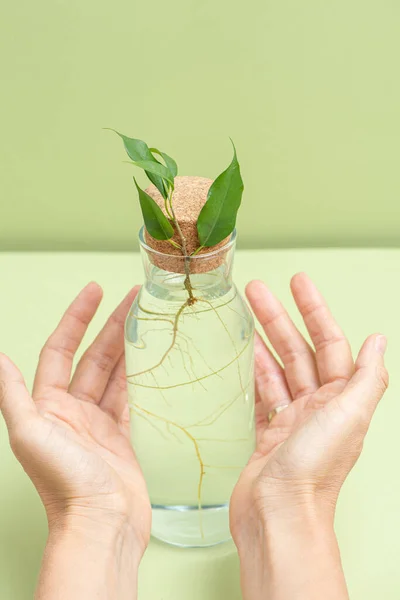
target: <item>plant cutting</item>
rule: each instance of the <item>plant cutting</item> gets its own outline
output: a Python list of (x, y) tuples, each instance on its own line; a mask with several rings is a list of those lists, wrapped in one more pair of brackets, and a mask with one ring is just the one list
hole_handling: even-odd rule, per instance
[(167, 154), (139, 140), (116, 132), (123, 142), (131, 166), (144, 171), (151, 184), (144, 191), (133, 176), (144, 221), (139, 237), (146, 279), (128, 315), (125, 331), (126, 364), (131, 416), (132, 441), (147, 482), (153, 509), (153, 534), (167, 542), (184, 546), (212, 545), (229, 538), (228, 507), (231, 492), (239, 474), (254, 450), (253, 319), (232, 281), (232, 266), (236, 235), (235, 226), (244, 188), (234, 143), (231, 163), (214, 181), (201, 177), (178, 176), (177, 162)]

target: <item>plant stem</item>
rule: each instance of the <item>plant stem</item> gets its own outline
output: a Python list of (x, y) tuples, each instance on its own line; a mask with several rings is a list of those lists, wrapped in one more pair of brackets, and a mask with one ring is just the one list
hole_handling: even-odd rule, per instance
[(198, 254), (204, 247), (203, 245), (199, 246), (191, 255), (192, 256), (194, 256)]
[(180, 250), (182, 250), (182, 248), (178, 243), (177, 244), (174, 240), (170, 239), (168, 241), (171, 245)]
[(167, 199), (164, 200), (165, 208), (166, 212), (169, 219), (172, 220), (173, 220), (173, 217), (169, 209)]
[(189, 295), (188, 304), (191, 305), (196, 301), (196, 299), (193, 294), (193, 290), (190, 279), (190, 256), (188, 255), (185, 237), (184, 237), (178, 221), (176, 217), (174, 209), (172, 203), (172, 198), (173, 190), (171, 189), (169, 197), (169, 204), (172, 215), (173, 221), (176, 227), (179, 236), (181, 241), (182, 251), (184, 259), (184, 263), (185, 275), (184, 285)]

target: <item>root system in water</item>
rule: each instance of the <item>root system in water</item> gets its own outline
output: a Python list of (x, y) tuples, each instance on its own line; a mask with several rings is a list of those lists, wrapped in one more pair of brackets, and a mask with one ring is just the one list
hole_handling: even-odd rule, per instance
[(134, 447), (146, 478), (152, 503), (156, 505), (197, 507), (199, 511), (199, 529), (203, 538), (202, 507), (227, 504), (240, 471), (248, 460), (254, 449), (253, 352), (252, 346), (253, 326), (251, 318), (240, 297), (233, 287), (223, 296), (214, 294), (212, 286), (203, 293), (194, 289), (186, 273), (184, 284), (188, 294), (186, 299), (162, 292), (159, 297), (143, 288), (139, 301), (135, 303), (127, 321), (126, 332), (126, 347), (127, 375), (131, 410), (134, 414), (132, 421), (132, 438)]

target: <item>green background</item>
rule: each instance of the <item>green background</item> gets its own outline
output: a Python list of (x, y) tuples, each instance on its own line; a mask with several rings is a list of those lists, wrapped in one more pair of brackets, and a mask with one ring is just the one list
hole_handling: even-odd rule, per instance
[(201, 0), (144, 1), (126, 0), (26, 0), (3, 2), (0, 23), (1, 96), (0, 191), (0, 249), (122, 250), (135, 248), (140, 217), (129, 165), (122, 164), (125, 155), (117, 137), (101, 127), (113, 127), (162, 148), (177, 159), (182, 173), (214, 177), (229, 163), (231, 152), (228, 135), (235, 139), (246, 187), (239, 223), (241, 247), (398, 245), (400, 240), (399, 215), (400, 170), (398, 166), (400, 131), (400, 80), (398, 76), (400, 5), (396, 0)]

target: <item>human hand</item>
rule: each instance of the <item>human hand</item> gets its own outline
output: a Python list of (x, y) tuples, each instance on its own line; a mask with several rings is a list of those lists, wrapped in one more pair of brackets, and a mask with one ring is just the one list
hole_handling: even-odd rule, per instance
[(123, 329), (126, 315), (137, 292), (137, 287), (131, 291), (110, 317), (102, 330), (80, 360), (71, 379), (73, 358), (102, 298), (102, 290), (97, 284), (91, 283), (83, 289), (67, 310), (53, 334), (48, 339), (41, 352), (31, 397), (17, 367), (4, 355), (0, 355), (0, 407), (6, 422), (13, 451), (34, 484), (43, 502), (48, 518), (50, 534), (65, 536), (66, 531), (76, 531), (93, 541), (102, 542), (102, 532), (107, 529), (107, 539), (118, 540), (121, 553), (122, 538), (129, 538), (129, 551), (138, 563), (148, 543), (150, 533), (151, 509), (144, 479), (129, 440), (129, 418), (125, 371)]
[[(256, 408), (258, 432), (258, 443), (256, 451), (241, 476), (232, 496), (230, 514), (232, 534), (241, 554), (245, 555), (251, 542), (264, 536), (263, 544), (272, 529), (281, 540), (286, 539), (286, 560), (296, 532), (305, 529), (330, 539), (330, 547), (333, 548), (333, 517), (340, 488), (360, 454), (365, 436), (374, 411), (388, 384), (388, 376), (383, 362), (386, 340), (382, 335), (371, 335), (365, 342), (354, 365), (349, 343), (334, 320), (318, 290), (306, 275), (298, 274), (292, 279), (291, 289), (315, 348), (311, 348), (297, 329), (280, 303), (261, 282), (253, 281), (247, 286), (247, 297), (258, 320), (283, 364), (282, 368), (259, 336), (255, 339), (256, 381)], [(268, 423), (268, 414), (276, 408), (288, 405)], [(320, 544), (314, 540), (307, 540), (317, 548)], [(258, 597), (255, 591), (244, 597)], [(320, 597), (331, 597), (320, 592)]]

